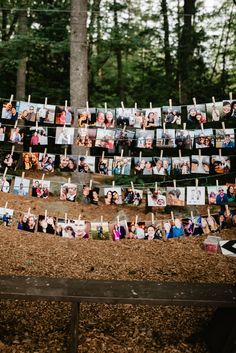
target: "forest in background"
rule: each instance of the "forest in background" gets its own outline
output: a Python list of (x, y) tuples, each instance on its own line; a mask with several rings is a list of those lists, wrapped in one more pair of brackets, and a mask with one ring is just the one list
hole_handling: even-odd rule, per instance
[[(236, 27), (235, 5), (233, 0), (218, 1), (214, 8), (210, 8), (206, 2), (193, 0), (157, 0), (129, 0), (125, 2), (120, 0), (63, 0), (59, 2), (54, 0), (0, 0), (0, 27), (1, 31), (0, 48), (1, 52), (0, 63), (0, 97), (5, 98), (13, 94), (19, 99), (25, 99), (29, 93), (33, 102), (44, 102), (44, 98), (48, 96), (48, 103), (61, 104), (67, 99), (73, 104), (70, 88), (74, 81), (78, 82), (77, 91), (88, 90), (89, 106), (102, 106), (106, 101), (109, 107), (119, 106), (122, 100), (127, 108), (137, 102), (139, 107), (149, 106), (149, 101), (155, 106), (167, 105), (169, 97), (173, 99), (173, 104), (187, 104), (192, 102), (192, 97), (197, 97), (198, 103), (210, 101), (213, 95), (217, 101), (228, 98), (229, 92), (235, 91)], [(88, 61), (87, 75), (80, 78), (70, 75), (71, 45), (78, 46), (78, 63), (84, 66), (80, 50), (82, 45), (86, 50)], [(72, 38), (71, 33), (75, 11), (79, 23), (85, 26), (84, 33), (86, 41), (81, 42)]]

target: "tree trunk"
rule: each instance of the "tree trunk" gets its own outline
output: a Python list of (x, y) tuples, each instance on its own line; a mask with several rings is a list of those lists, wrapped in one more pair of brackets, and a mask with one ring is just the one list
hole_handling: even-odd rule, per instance
[(167, 4), (166, 0), (162, 0), (161, 3), (161, 11), (163, 16), (163, 20), (164, 40), (164, 45), (165, 65), (165, 72), (167, 85), (169, 92), (167, 92), (168, 96), (170, 95), (171, 87), (171, 73), (172, 69), (171, 60), (170, 50), (169, 37), (169, 32), (168, 13)]
[[(18, 100), (25, 99), (26, 93), (26, 79), (27, 61), (27, 57), (20, 57), (17, 72), (16, 93), (16, 99)], [(19, 35), (23, 35), (27, 34), (28, 28), (27, 19), (27, 15), (26, 11), (22, 11), (19, 13), (18, 22), (18, 33)], [(24, 56), (24, 50), (23, 47), (21, 52)]]
[(88, 100), (88, 57), (87, 34), (87, 0), (71, 0), (71, 26), (70, 49), (70, 102), (71, 106), (80, 107), (85, 107)]

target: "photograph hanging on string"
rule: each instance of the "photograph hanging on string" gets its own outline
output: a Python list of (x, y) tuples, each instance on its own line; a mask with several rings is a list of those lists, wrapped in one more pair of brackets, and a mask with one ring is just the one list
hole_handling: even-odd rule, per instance
[(25, 128), (23, 128), (18, 126), (17, 125), (15, 129), (15, 127), (11, 128), (7, 128), (8, 141), (13, 144), (16, 145), (23, 145), (25, 138)]
[(96, 108), (85, 108), (81, 109), (78, 109), (77, 113), (78, 117), (78, 127), (81, 128), (86, 128), (87, 125), (94, 126), (95, 126), (96, 120)]
[(143, 110), (139, 109), (135, 109), (134, 116), (134, 123), (133, 127), (136, 128), (140, 129), (145, 127), (145, 112)]
[(154, 145), (155, 131), (153, 130), (149, 130), (139, 129), (141, 130), (136, 130), (135, 137), (136, 141), (136, 145), (138, 148), (149, 149), (153, 149)]
[(38, 224), (37, 231), (40, 232), (50, 234), (55, 234), (56, 226), (56, 217), (51, 216), (47, 215), (39, 215), (38, 220)]
[(214, 185), (216, 186), (208, 186), (207, 188), (208, 200), (209, 204), (218, 204), (216, 205), (228, 204), (227, 186), (226, 185), (222, 185), (218, 186)]
[(90, 222), (85, 221), (81, 220), (66, 219), (62, 218), (58, 218), (56, 224), (56, 235), (61, 237), (63, 238), (74, 239), (76, 238), (88, 240), (89, 239), (90, 227)]
[(164, 220), (163, 223), (164, 232), (166, 239), (175, 238), (182, 236), (184, 236), (184, 228), (182, 222), (183, 221), (179, 218), (176, 218), (172, 220)]
[(134, 174), (137, 175), (152, 175), (153, 173), (153, 158), (151, 157), (134, 157)]
[(129, 127), (133, 127), (135, 123), (135, 108), (124, 108), (126, 109), (120, 108), (116, 108), (116, 126), (121, 127), (123, 128), (124, 126)]
[(39, 124), (52, 124), (54, 123), (55, 115), (55, 111), (56, 107), (55, 105), (47, 104), (42, 104), (38, 103), (37, 106), (36, 114), (36, 118)]
[(194, 134), (195, 138), (195, 148), (199, 149), (202, 148), (213, 148), (215, 145), (215, 137), (213, 133), (213, 129), (203, 129), (205, 130), (198, 129), (200, 130), (195, 130)]
[(29, 140), (29, 146), (39, 146), (44, 145), (44, 146), (48, 144), (48, 131), (47, 127), (46, 127), (34, 126), (29, 128), (29, 137), (27, 136), (28, 137), (27, 140)]
[(18, 118), (18, 113), (16, 107), (16, 103), (15, 101), (13, 102), (4, 102), (2, 108), (1, 120), (2, 119), (6, 120), (5, 119), (14, 123)]
[(96, 139), (95, 143), (95, 147), (100, 147), (104, 149), (113, 150), (114, 148), (114, 147), (115, 130), (98, 128), (97, 131)]
[(207, 103), (206, 106), (207, 120), (210, 122), (216, 122), (221, 120), (223, 116), (223, 103), (221, 102), (217, 102), (213, 103)]
[(112, 171), (114, 175), (130, 175), (131, 169), (131, 157), (128, 157), (114, 156), (113, 163), (113, 167)]
[(164, 236), (164, 234), (163, 225), (161, 221), (156, 221), (150, 222), (152, 221), (146, 221), (145, 224), (144, 232), (145, 234), (145, 240), (163, 240)]
[(106, 175), (111, 176), (112, 174), (113, 162), (113, 158), (103, 157), (97, 157), (95, 160), (95, 169), (96, 173), (103, 175)]
[(29, 196), (29, 193), (30, 181), (31, 180), (16, 176), (14, 181), (13, 194), (21, 196)]
[(32, 192), (32, 197), (42, 198), (44, 199), (48, 199), (50, 190), (50, 181), (47, 180), (33, 179)]
[(107, 110), (100, 108), (98, 108), (96, 114), (96, 120), (95, 125), (96, 127), (107, 128), (114, 128), (115, 126), (115, 109), (111, 109)]
[(227, 120), (231, 118), (232, 111), (231, 106), (231, 101), (229, 100), (223, 100), (223, 119), (227, 119)]
[(176, 146), (175, 141), (175, 129), (156, 129), (156, 145), (157, 147), (166, 148), (173, 148)]
[(104, 201), (106, 205), (118, 205), (122, 204), (122, 192), (121, 187), (114, 187), (112, 186), (108, 188), (104, 188)]
[(209, 215), (208, 217), (204, 217), (202, 218), (202, 222), (204, 234), (214, 233), (218, 233), (220, 229), (219, 224), (218, 224), (216, 219), (219, 218), (214, 215)]
[(4, 172), (5, 168), (8, 168), (8, 172), (15, 172), (19, 166), (20, 162), (20, 157), (21, 157), (20, 153), (15, 152), (11, 153), (2, 150), (1, 152), (0, 150), (0, 172)]
[(181, 125), (182, 121), (181, 114), (181, 106), (173, 106), (171, 107), (167, 106), (163, 106), (162, 109), (163, 123), (165, 123), (167, 125)]
[(235, 203), (236, 201), (236, 184), (234, 183), (226, 183), (227, 190), (227, 194), (228, 202), (231, 203)]
[(27, 123), (34, 123), (38, 120), (36, 118), (37, 107), (37, 103), (25, 102), (26, 101), (21, 101), (17, 103), (19, 112), (18, 115), (18, 119), (26, 122)]
[(12, 223), (14, 210), (9, 208), (0, 208), (0, 225), (7, 226), (5, 227), (10, 226), (12, 225)]
[(5, 176), (1, 176), (0, 179), (0, 191), (5, 193), (9, 193), (10, 192), (10, 188), (12, 180), (12, 177), (7, 175)]
[(60, 106), (56, 106), (55, 111), (55, 121), (56, 125), (65, 125), (70, 126), (73, 124), (74, 120), (74, 112), (72, 108), (70, 107)]
[(176, 146), (180, 149), (184, 149), (189, 150), (193, 148), (194, 138), (194, 130), (185, 130), (177, 129), (175, 133), (175, 142)]
[(96, 135), (97, 133), (97, 129), (92, 129), (85, 127), (83, 128), (79, 128), (78, 131), (76, 141), (75, 143), (80, 147), (83, 147), (90, 148), (95, 146)]
[(205, 205), (205, 187), (203, 186), (187, 186), (187, 205)]
[(28, 170), (37, 170), (39, 166), (39, 159), (38, 161), (39, 153), (37, 152), (23, 152), (22, 155), (22, 159), (23, 169), (27, 171)]
[(109, 222), (109, 228), (110, 238), (114, 241), (119, 241), (123, 239), (126, 239), (127, 235), (127, 224), (126, 220), (121, 220), (118, 222)]
[(161, 188), (160, 187), (153, 189), (149, 189), (147, 193), (147, 202), (148, 206), (153, 207), (165, 207), (166, 205), (166, 188)]
[(185, 236), (195, 236), (202, 235), (203, 233), (202, 222), (202, 218), (201, 216), (197, 216), (192, 218), (191, 217), (185, 218), (182, 219), (182, 222)]
[(172, 168), (173, 176), (176, 177), (180, 176), (185, 175), (191, 174), (191, 170), (190, 157), (186, 156), (182, 157), (182, 156), (180, 157), (173, 157), (172, 160)]
[(91, 201), (90, 203), (94, 205), (99, 205), (100, 201), (100, 197), (99, 195), (100, 189), (97, 187), (93, 187), (90, 189), (89, 196), (89, 197)]
[(38, 169), (45, 173), (53, 173), (55, 168), (55, 160), (56, 156), (52, 154), (44, 153), (39, 153), (39, 156)]
[(141, 222), (141, 221), (136, 223), (134, 222), (127, 222), (127, 223), (128, 230), (126, 239), (133, 239), (144, 240), (145, 238), (145, 222)]
[(202, 124), (206, 123), (207, 122), (206, 115), (206, 108), (205, 104), (198, 104), (196, 105), (187, 105), (187, 122), (191, 124), (197, 123)]
[(164, 158), (158, 157), (153, 157), (153, 174), (158, 175), (162, 175), (167, 176), (171, 175), (171, 158), (167, 157), (162, 157)]
[(73, 144), (74, 136), (74, 131), (75, 129), (71, 127), (67, 127), (63, 126), (64, 127), (59, 126), (61, 127), (56, 127), (56, 131), (55, 144), (67, 145), (71, 145)]
[(216, 138), (216, 148), (235, 148), (235, 138), (234, 129), (217, 129), (215, 130)]
[(64, 201), (68, 201), (75, 202), (77, 194), (77, 185), (73, 183), (68, 182), (61, 185), (60, 194), (60, 200)]
[(210, 170), (210, 157), (208, 156), (192, 155), (191, 158), (191, 173), (196, 174), (209, 174)]
[(143, 128), (151, 128), (155, 127), (162, 126), (161, 113), (161, 108), (155, 108), (149, 109), (151, 108), (148, 108), (144, 109), (145, 113), (145, 117), (144, 121)]
[(93, 156), (81, 156), (81, 154), (78, 158), (78, 172), (81, 173), (94, 173), (95, 171), (95, 157)]
[(17, 229), (20, 230), (30, 232), (34, 233), (33, 232), (35, 231), (37, 222), (37, 216), (33, 214), (27, 213), (21, 213), (20, 218), (17, 225)]
[(78, 156), (68, 155), (59, 155), (61, 156), (56, 156), (56, 160), (58, 164), (58, 157), (59, 159), (59, 168), (61, 172), (73, 172), (77, 170), (78, 166)]
[(116, 129), (115, 132), (115, 139), (116, 153), (119, 154), (120, 154), (122, 150), (123, 150), (125, 154), (128, 154), (129, 151), (132, 146), (135, 134), (135, 131), (133, 131), (125, 129)]
[(173, 188), (175, 187), (167, 187), (167, 205), (176, 206), (184, 206), (185, 204), (185, 188), (183, 187)]
[(104, 221), (106, 222), (100, 221), (102, 222), (91, 222), (91, 238), (94, 240), (109, 240), (110, 236), (109, 231), (109, 227), (108, 222)]
[(143, 195), (143, 190), (138, 189), (130, 187), (126, 188), (125, 187), (124, 194), (124, 203), (128, 205), (131, 205), (138, 206), (142, 203)]
[(230, 172), (231, 168), (231, 164), (230, 157), (228, 156), (212, 155), (211, 158), (211, 171), (214, 175), (215, 173), (220, 174), (226, 174)]
[(6, 133), (6, 126), (5, 126), (0, 123), (0, 142), (4, 142)]

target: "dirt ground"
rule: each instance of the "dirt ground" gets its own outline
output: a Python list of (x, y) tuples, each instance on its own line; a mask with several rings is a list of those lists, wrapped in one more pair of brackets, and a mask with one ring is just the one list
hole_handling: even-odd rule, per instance
[[(33, 234), (16, 230), (17, 217), (10, 228), (0, 226), (0, 275), (17, 275), (79, 278), (84, 279), (108, 279), (195, 282), (226, 283), (236, 283), (236, 258), (225, 256), (219, 253), (207, 253), (201, 247), (206, 236), (186, 237), (164, 241), (123, 240), (119, 242), (71, 239), (66, 239), (40, 233)], [(203, 333), (207, 327), (214, 313), (214, 309), (204, 308), (160, 306), (156, 307), (146, 306), (82, 304), (81, 311), (78, 352), (155, 353), (204, 353), (208, 352)], [(68, 344), (70, 308), (68, 304), (39, 302), (39, 303), (0, 301), (0, 353), (46, 353), (66, 352)], [(20, 211), (27, 211), (29, 207), (34, 214), (43, 214), (46, 207), (50, 215), (63, 217), (65, 212), (76, 219), (80, 213), (82, 219), (91, 220), (100, 219), (101, 215), (108, 221), (115, 220), (118, 214), (133, 220), (137, 212), (136, 208), (121, 206), (86, 206), (78, 204), (61, 202), (55, 196), (48, 200), (35, 200), (30, 197), (25, 199), (9, 194), (0, 193), (1, 208), (8, 200), (8, 207), (16, 210), (18, 216)], [(235, 228), (220, 233), (222, 239), (236, 239)], [(138, 213), (141, 220), (150, 220), (150, 213), (146, 214), (145, 208), (141, 207)], [(170, 216), (160, 212), (156, 217), (165, 218)]]

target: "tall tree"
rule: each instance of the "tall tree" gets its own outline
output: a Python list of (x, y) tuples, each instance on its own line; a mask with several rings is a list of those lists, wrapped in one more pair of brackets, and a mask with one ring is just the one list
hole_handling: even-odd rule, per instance
[[(26, 95), (26, 78), (27, 60), (27, 56), (23, 48), (22, 50), (19, 58), (17, 70), (16, 91), (16, 99), (19, 100), (24, 99)], [(27, 34), (28, 25), (27, 24), (27, 10), (25, 9), (22, 11), (20, 11), (18, 19), (18, 30), (17, 32), (19, 36), (23, 36)], [(27, 4), (23, 0), (23, 6)]]
[(70, 21), (71, 19), (70, 27), (71, 25), (70, 48), (70, 102), (72, 106), (83, 107), (86, 105), (86, 101), (88, 101), (88, 57), (87, 34), (87, 0), (71, 0), (71, 14)]
[(163, 44), (165, 59), (165, 72), (168, 90), (170, 92), (167, 92), (168, 96), (170, 94), (171, 86), (172, 66), (170, 50), (169, 30), (168, 14), (167, 1), (165, 0), (161, 0), (161, 11), (163, 16), (163, 20), (164, 40), (164, 44)]

